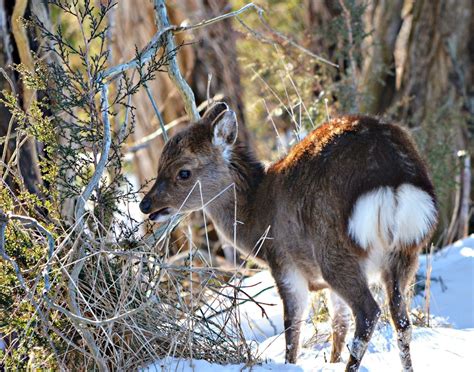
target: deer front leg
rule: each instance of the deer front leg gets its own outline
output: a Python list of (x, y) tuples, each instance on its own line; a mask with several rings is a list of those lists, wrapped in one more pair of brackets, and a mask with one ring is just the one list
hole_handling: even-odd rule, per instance
[(297, 268), (294, 267), (283, 270), (285, 271), (279, 275), (275, 275), (279, 292), (283, 301), (284, 309), (284, 321), (286, 346), (285, 359), (286, 363), (296, 363), (299, 350), (301, 325), (307, 313), (308, 301), (309, 293), (307, 280)]

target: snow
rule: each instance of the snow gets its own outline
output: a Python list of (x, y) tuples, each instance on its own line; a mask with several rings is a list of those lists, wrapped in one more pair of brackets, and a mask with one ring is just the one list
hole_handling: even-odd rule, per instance
[[(430, 313), (444, 318), (454, 327), (459, 329), (468, 328), (474, 328), (474, 233), (464, 240), (458, 241), (438, 252), (431, 257), (425, 255), (420, 258), (420, 266), (419, 273), (425, 277), (430, 261), (432, 269), (431, 273), (430, 300)], [(413, 302), (415, 306), (423, 307), (425, 303), (424, 296), (416, 296)]]
[[(464, 330), (458, 330), (446, 328), (415, 328), (411, 345), (414, 371), (471, 371), (474, 360), (472, 349), (474, 342), (474, 329)], [(325, 361), (329, 358), (330, 348), (329, 343), (309, 348), (303, 348), (296, 365), (285, 365), (283, 352), (284, 346), (283, 337), (277, 336), (280, 342), (274, 343), (262, 356), (267, 359), (266, 363), (247, 368), (243, 364), (222, 366), (201, 360), (193, 360), (191, 365), (189, 361), (170, 358), (165, 359), (145, 369), (146, 372), (163, 371), (178, 371), (189, 372), (194, 371), (205, 372), (212, 371), (235, 372), (245, 370), (258, 372), (269, 371), (344, 371), (345, 364), (341, 363), (331, 364)], [(370, 371), (399, 372), (401, 368), (395, 334), (389, 325), (384, 325), (377, 330), (363, 359), (360, 371)], [(274, 341), (272, 337), (268, 342)]]
[[(440, 327), (414, 327), (411, 346), (414, 371), (471, 371), (474, 364), (474, 354), (472, 350), (474, 343), (474, 234), (467, 238), (443, 249), (434, 255), (420, 257), (419, 275), (426, 277), (427, 268), (431, 262), (430, 314), (448, 321), (451, 325)], [(234, 372), (246, 370), (259, 372), (270, 371), (344, 371), (345, 363), (331, 364), (327, 362), (330, 355), (330, 327), (327, 322), (314, 325), (310, 319), (303, 325), (302, 332), (303, 345), (296, 365), (284, 364), (283, 307), (272, 278), (268, 271), (264, 271), (244, 280), (247, 293), (263, 304), (267, 317), (265, 317), (259, 307), (250, 301), (240, 306), (242, 326), (246, 340), (254, 342), (257, 355), (263, 363), (250, 367), (243, 365), (220, 365), (201, 360), (189, 360), (166, 358), (147, 367), (142, 371), (184, 371), (204, 372), (213, 371)], [(361, 365), (360, 371), (400, 371), (401, 367), (395, 332), (390, 324), (381, 321), (377, 326)], [(425, 303), (424, 295), (418, 295), (411, 306), (424, 308)], [(353, 330), (350, 330), (345, 344), (350, 345)], [(349, 354), (347, 348), (342, 355), (343, 360), (347, 361)], [(447, 324), (435, 320), (432, 324)]]

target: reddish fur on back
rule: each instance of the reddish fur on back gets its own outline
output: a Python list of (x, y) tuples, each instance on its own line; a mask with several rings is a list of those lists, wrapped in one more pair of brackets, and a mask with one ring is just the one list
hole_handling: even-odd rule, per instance
[(335, 137), (344, 133), (356, 130), (356, 127), (359, 125), (360, 121), (358, 116), (344, 116), (333, 119), (333, 120), (322, 125), (308, 134), (305, 138), (293, 147), (288, 155), (272, 165), (269, 171), (282, 172), (306, 156), (315, 156), (323, 150), (325, 146), (329, 145), (333, 141)]

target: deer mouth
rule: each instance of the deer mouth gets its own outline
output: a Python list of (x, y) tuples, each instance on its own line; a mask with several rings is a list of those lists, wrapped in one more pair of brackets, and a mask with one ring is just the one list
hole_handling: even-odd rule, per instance
[(157, 222), (160, 223), (168, 221), (174, 214), (172, 209), (168, 207), (166, 207), (158, 210), (154, 212), (149, 215), (149, 219), (153, 221), (153, 222)]

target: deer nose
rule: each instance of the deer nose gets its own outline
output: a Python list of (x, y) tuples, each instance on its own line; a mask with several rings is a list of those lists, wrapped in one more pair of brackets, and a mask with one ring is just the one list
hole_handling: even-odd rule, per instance
[(151, 198), (146, 197), (140, 202), (139, 207), (141, 211), (141, 212), (147, 214), (151, 212), (152, 202), (151, 203)]

